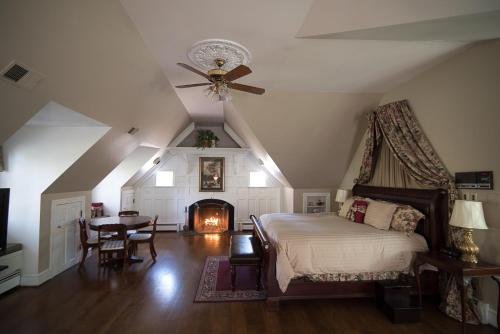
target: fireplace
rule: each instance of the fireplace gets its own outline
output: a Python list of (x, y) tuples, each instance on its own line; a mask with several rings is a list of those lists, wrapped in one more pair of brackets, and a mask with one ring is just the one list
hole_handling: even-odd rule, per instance
[(189, 230), (199, 233), (220, 233), (234, 230), (234, 206), (229, 203), (222, 200), (214, 199), (206, 199), (193, 203), (189, 208)]

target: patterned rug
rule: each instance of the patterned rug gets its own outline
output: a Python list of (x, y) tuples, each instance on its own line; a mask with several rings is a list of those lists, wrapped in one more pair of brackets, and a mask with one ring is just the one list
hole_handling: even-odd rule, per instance
[(231, 278), (229, 260), (227, 256), (207, 256), (204, 268), (194, 302), (219, 302), (246, 301), (265, 300), (266, 296), (266, 292), (262, 290), (257, 292), (256, 288), (256, 271), (254, 267), (237, 267), (236, 286), (235, 292), (231, 290)]

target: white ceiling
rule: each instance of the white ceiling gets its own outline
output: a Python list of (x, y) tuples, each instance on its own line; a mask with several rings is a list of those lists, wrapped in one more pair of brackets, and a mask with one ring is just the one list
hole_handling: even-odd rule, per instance
[(500, 10), (491, 12), (445, 18), (379, 27), (320, 35), (306, 38), (321, 38), (340, 39), (363, 40), (383, 40), (406, 41), (434, 41), (439, 40), (468, 42), (482, 40), (500, 38)]
[(29, 120), (25, 125), (31, 125), (53, 127), (107, 127), (107, 125), (68, 108), (55, 102), (51, 101), (46, 105)]
[[(366, 6), (374, 7), (374, 0), (317, 0), (283, 0), (269, 1), (217, 0), (207, 1), (185, 0), (145, 0), (141, 1), (120, 0), (148, 46), (164, 70), (172, 85), (204, 82), (203, 78), (177, 66), (177, 62), (189, 62), (185, 53), (194, 42), (209, 38), (219, 38), (232, 40), (247, 47), (252, 54), (252, 73), (238, 82), (261, 86), (267, 90), (288, 91), (380, 92), (384, 92), (405, 81), (454, 52), (461, 49), (466, 43), (454, 41), (413, 41), (316, 39), (302, 38), (308, 35), (321, 35), (354, 30), (380, 27), (384, 21), (392, 25), (481, 12), (495, 9), (499, 2), (490, 0), (479, 0), (472, 6), (470, 1), (458, 0), (443, 0), (443, 5), (433, 6), (426, 0), (418, 6), (415, 0), (379, 0), (378, 11)], [(223, 114), (221, 102), (212, 102), (203, 95), (203, 88), (175, 89), (194, 120), (222, 119)], [(340, 24), (331, 26), (332, 21)]]
[[(406, 25), (420, 25), (420, 29), (425, 30), (435, 22), (448, 23), (445, 30), (441, 26), (425, 36), (419, 35), (418, 30), (412, 35), (408, 34), (403, 40), (430, 40), (434, 41), (445, 40), (475, 40), (492, 37), (487, 35), (481, 37), (481, 34), (489, 29), (488, 24), (482, 14), (486, 14), (500, 10), (500, 1), (496, 0), (391, 0), (316, 0), (310, 10), (298, 34), (301, 37), (307, 37), (341, 33), (365, 31), (384, 27), (388, 29), (400, 30)], [(401, 40), (393, 31), (392, 36), (380, 36), (375, 37), (366, 34), (364, 39), (388, 39)], [(471, 33), (479, 34), (471, 39), (463, 37)], [(500, 34), (497, 21), (496, 28), (496, 37)], [(465, 20), (472, 24), (464, 27)]]

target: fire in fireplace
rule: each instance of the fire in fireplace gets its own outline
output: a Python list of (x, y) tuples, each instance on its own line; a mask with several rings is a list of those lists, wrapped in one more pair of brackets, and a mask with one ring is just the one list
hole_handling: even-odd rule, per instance
[(189, 229), (198, 233), (221, 233), (230, 230), (234, 230), (234, 207), (225, 201), (213, 199), (206, 199), (193, 203), (189, 208)]

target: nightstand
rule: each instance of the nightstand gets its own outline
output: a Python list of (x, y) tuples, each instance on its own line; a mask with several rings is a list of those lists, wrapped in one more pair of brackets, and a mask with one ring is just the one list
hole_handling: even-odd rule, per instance
[[(480, 261), (476, 264), (463, 262), (457, 258), (454, 258), (438, 252), (432, 252), (426, 253), (418, 252), (414, 264), (414, 269), (419, 297), (419, 302), (422, 307), (421, 285), (419, 269), (422, 264), (429, 264), (455, 277), (461, 294), (461, 309), (464, 310), (465, 300), (465, 288), (463, 282), (464, 277), (472, 277), (491, 276), (496, 281), (500, 289), (500, 280), (493, 276), (500, 275), (500, 266), (487, 263)], [(465, 312), (462, 311), (462, 333), (465, 333)], [(500, 324), (500, 312), (497, 312), (497, 323)], [(500, 304), (500, 292), (499, 294), (499, 306)]]

